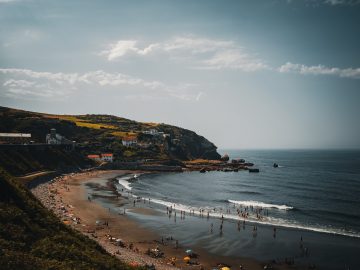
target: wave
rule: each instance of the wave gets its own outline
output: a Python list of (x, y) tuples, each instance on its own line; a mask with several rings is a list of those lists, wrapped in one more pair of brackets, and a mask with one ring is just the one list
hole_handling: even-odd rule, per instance
[(228, 200), (228, 202), (240, 205), (246, 206), (250, 206), (258, 208), (273, 208), (281, 210), (289, 210), (293, 209), (293, 207), (285, 205), (280, 205), (264, 203), (265, 202), (251, 201), (244, 201)]
[(130, 191), (132, 190), (131, 183), (129, 180), (133, 180), (138, 178), (140, 176), (136, 174), (130, 174), (132, 175), (128, 175), (116, 178), (117, 179), (119, 184), (121, 185), (126, 189)]
[[(297, 223), (296, 221), (292, 221), (279, 218), (267, 217), (263, 220), (259, 220), (251, 216), (245, 221), (254, 224), (259, 224), (271, 226), (281, 227), (293, 229), (304, 230), (316, 232), (323, 233), (338, 235), (351, 237), (360, 238), (360, 233), (332, 227), (327, 227), (320, 225), (309, 225)], [(198, 214), (200, 209), (205, 210), (205, 216), (207, 215), (207, 211), (209, 211), (209, 217), (214, 218), (220, 218), (225, 217), (223, 219), (239, 221), (244, 219), (234, 214), (229, 214), (221, 212), (213, 212), (214, 207), (207, 206), (203, 207), (197, 207), (166, 201), (160, 199), (156, 199), (152, 198), (151, 201), (157, 204), (166, 206), (178, 211), (183, 211), (188, 212), (195, 209), (195, 214)]]

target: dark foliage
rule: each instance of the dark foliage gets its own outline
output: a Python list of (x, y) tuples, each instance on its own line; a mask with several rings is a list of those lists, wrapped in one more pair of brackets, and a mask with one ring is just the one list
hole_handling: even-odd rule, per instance
[(130, 267), (110, 255), (100, 246), (95, 242), (68, 227), (60, 222), (53, 214), (43, 207), (40, 203), (31, 193), (15, 180), (0, 167), (0, 268), (5, 270), (9, 269), (131, 269)]

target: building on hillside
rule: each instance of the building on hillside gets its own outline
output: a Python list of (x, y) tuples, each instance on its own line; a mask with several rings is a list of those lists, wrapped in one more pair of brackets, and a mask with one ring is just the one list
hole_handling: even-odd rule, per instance
[(137, 138), (135, 137), (124, 137), (126, 138), (122, 138), (122, 143), (123, 145), (128, 147), (131, 146), (137, 145)]
[(91, 155), (87, 155), (87, 159), (88, 158), (95, 161), (101, 161), (100, 155), (92, 154)]
[(107, 162), (113, 162), (113, 154), (111, 153), (103, 153), (105, 154), (101, 154), (101, 160)]
[(105, 153), (103, 154), (99, 154), (101, 155), (95, 154), (91, 154), (87, 155), (87, 159), (88, 158), (92, 160), (100, 162), (100, 161), (109, 162), (113, 162), (113, 154), (111, 153)]
[(46, 143), (49, 144), (53, 144), (57, 145), (62, 144), (74, 144), (75, 142), (67, 139), (63, 136), (57, 133), (55, 128), (52, 128), (50, 131), (50, 133), (46, 135)]
[(152, 135), (154, 135), (152, 136), (157, 135), (158, 131), (155, 129), (150, 129), (142, 132), (145, 134)]
[(31, 134), (29, 133), (0, 133), (0, 144), (23, 144), (30, 143), (31, 141)]

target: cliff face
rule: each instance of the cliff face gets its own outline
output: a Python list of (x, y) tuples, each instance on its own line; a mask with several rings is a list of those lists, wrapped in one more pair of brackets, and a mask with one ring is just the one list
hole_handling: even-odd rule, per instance
[[(204, 159), (219, 159), (220, 155), (216, 151), (217, 147), (205, 138), (196, 134), (195, 132), (178, 127), (164, 124), (146, 123), (138, 122), (119, 117), (108, 115), (54, 115), (23, 111), (4, 107), (0, 107), (0, 132), (10, 132), (31, 133), (33, 141), (37, 143), (45, 143), (45, 137), (51, 128), (55, 128), (57, 132), (72, 141), (76, 141), (78, 146), (78, 151), (84, 155), (92, 153), (113, 152), (117, 160), (132, 161), (142, 159), (171, 159), (188, 160), (201, 158)], [(122, 139), (128, 137), (136, 137), (139, 143), (131, 147), (126, 147), (122, 145)], [(158, 133), (156, 135), (146, 134), (150, 129)]]
[(217, 147), (212, 143), (202, 136), (196, 134), (195, 132), (185, 129), (174, 126), (166, 125), (162, 124), (159, 128), (160, 128), (170, 135), (171, 139), (168, 146), (168, 152), (170, 157), (177, 158), (183, 160), (188, 160), (201, 158), (202, 159), (220, 159), (221, 157), (217, 152)]

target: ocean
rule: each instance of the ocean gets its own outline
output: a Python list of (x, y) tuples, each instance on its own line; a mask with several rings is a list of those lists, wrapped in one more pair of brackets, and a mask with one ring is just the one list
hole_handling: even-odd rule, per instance
[[(129, 212), (130, 216), (140, 221), (145, 226), (165, 235), (174, 235), (186, 246), (206, 249), (208, 252), (225, 256), (238, 256), (251, 257), (262, 260), (282, 260), (286, 258), (294, 258), (296, 262), (302, 265), (316, 264), (321, 269), (360, 269), (357, 265), (357, 257), (360, 253), (360, 151), (300, 150), (227, 150), (221, 152), (229, 154), (230, 158), (243, 158), (247, 161), (254, 163), (254, 167), (260, 169), (260, 173), (251, 173), (247, 171), (233, 172), (209, 172), (202, 174), (197, 172), (154, 174), (141, 175), (134, 180), (131, 176), (124, 176), (118, 179), (117, 189), (128, 196), (146, 198), (145, 202), (139, 202), (164, 214), (159, 216), (143, 215)], [(177, 216), (173, 212), (171, 217), (166, 214), (166, 207), (175, 209)], [(225, 217), (223, 228), (220, 232), (221, 216)], [(242, 213), (250, 213), (244, 224)], [(186, 211), (185, 219), (180, 218), (180, 211)], [(273, 167), (274, 163), (280, 164), (278, 168)], [(194, 211), (194, 215), (189, 215), (189, 211)], [(198, 210), (203, 209), (202, 216)], [(257, 215), (262, 215), (260, 220)]]

